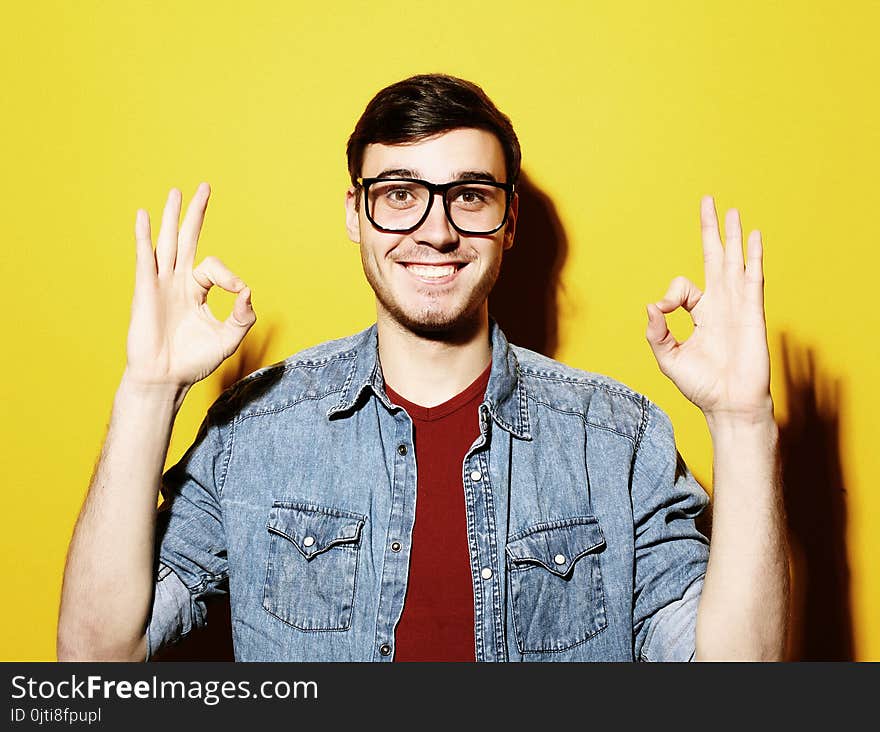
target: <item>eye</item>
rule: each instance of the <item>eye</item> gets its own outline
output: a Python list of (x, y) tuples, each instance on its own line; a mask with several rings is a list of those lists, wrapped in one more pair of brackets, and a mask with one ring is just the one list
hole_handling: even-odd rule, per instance
[(402, 203), (408, 201), (411, 194), (408, 190), (401, 188), (393, 189), (387, 194), (394, 201)]
[(486, 206), (493, 200), (494, 190), (485, 186), (471, 186), (453, 189), (451, 202), (457, 207), (462, 209), (473, 210), (480, 209)]
[(426, 193), (422, 193), (420, 187), (416, 184), (401, 182), (388, 182), (377, 184), (371, 191), (374, 200), (377, 204), (400, 210), (415, 206), (426, 197)]

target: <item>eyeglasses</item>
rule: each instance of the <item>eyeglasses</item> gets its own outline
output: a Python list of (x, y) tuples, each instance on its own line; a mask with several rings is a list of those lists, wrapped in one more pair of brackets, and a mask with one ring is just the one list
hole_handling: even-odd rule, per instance
[(507, 219), (514, 190), (514, 184), (489, 181), (467, 180), (436, 184), (424, 180), (409, 178), (358, 178), (357, 183), (363, 187), (366, 216), (375, 228), (386, 233), (409, 233), (421, 226), (428, 216), (436, 194), (441, 194), (447, 219), (458, 232), (465, 235), (485, 235), (494, 233), (503, 227)]

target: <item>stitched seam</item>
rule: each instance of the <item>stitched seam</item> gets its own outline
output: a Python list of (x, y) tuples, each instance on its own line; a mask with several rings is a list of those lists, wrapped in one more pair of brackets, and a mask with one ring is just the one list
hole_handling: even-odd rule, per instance
[(536, 532), (551, 529), (567, 527), (578, 525), (591, 525), (595, 524), (599, 530), (599, 523), (596, 515), (589, 515), (587, 516), (578, 516), (535, 524), (508, 536), (507, 542), (516, 541)]
[(493, 600), (492, 613), (496, 647), (502, 650), (497, 654), (501, 660), (505, 660), (506, 650), (502, 625), (504, 621), (498, 622), (501, 615), (500, 592), (500, 580), (501, 574), (499, 570), (497, 552), (497, 535), (495, 517), (495, 510), (489, 465), (488, 454), (484, 452), (477, 456), (481, 471), (485, 477), (485, 482), (483, 486), (484, 501), (486, 506), (487, 520), (489, 532), (488, 536), (491, 556), (490, 560), (493, 572), (492, 583), (492, 594)]
[[(348, 397), (351, 385), (353, 381), (355, 373), (357, 369), (357, 361), (358, 355), (355, 351), (353, 358), (353, 362), (350, 368), (341, 390), (341, 393)], [(343, 400), (341, 399), (339, 404), (334, 409), (341, 409), (345, 404)], [(352, 400), (348, 399), (349, 403)]]
[(525, 382), (518, 359), (516, 363), (517, 377), (517, 384), (520, 400), (519, 399), (520, 422), (523, 427), (522, 432), (527, 435), (530, 434), (530, 425), (528, 415), (528, 400), (529, 396), (525, 386)]
[(482, 580), (480, 573), (480, 554), (479, 547), (476, 537), (476, 496), (465, 467), (467, 459), (467, 454), (462, 465), (462, 478), (465, 497), (466, 519), (466, 530), (469, 547), (469, 559), (471, 567), (471, 575), (474, 592), (475, 636), (475, 660), (482, 660), (485, 656), (483, 637), (483, 612), (484, 606)]
[(643, 397), (641, 405), (641, 417), (638, 431), (635, 443), (635, 449), (633, 459), (635, 460), (640, 447), (642, 438), (647, 430), (649, 419), (649, 409), (650, 403), (647, 399)]
[(306, 395), (287, 403), (272, 407), (267, 407), (253, 412), (249, 412), (245, 414), (237, 413), (233, 421), (242, 422), (253, 417), (276, 413), (284, 411), (301, 403), (307, 401), (319, 401), (331, 395), (345, 391), (344, 387), (339, 389), (333, 389), (320, 394)]
[(616, 394), (626, 398), (638, 404), (644, 397), (633, 391), (622, 387), (616, 387), (588, 377), (581, 379), (574, 377), (569, 377), (559, 374), (541, 373), (530, 370), (529, 367), (521, 367), (520, 372), (528, 377), (540, 380), (565, 383), (577, 386), (592, 387), (612, 394)]
[(224, 450), (225, 454), (221, 469), (221, 476), (220, 483), (218, 487), (218, 498), (222, 498), (224, 488), (228, 472), (228, 468), (231, 461), (232, 453), (234, 445), (235, 431), (235, 419), (229, 425), (229, 435), (224, 445)]
[[(528, 555), (515, 557), (508, 553), (508, 555), (514, 563), (536, 562), (552, 573), (562, 577), (564, 577), (571, 573), (578, 560), (592, 552), (597, 548), (605, 544), (604, 538), (603, 540), (588, 547), (582, 550), (570, 559), (569, 566), (564, 572), (548, 564), (545, 558)], [(511, 571), (525, 571), (528, 567), (511, 568)]]
[(614, 428), (594, 422), (586, 418), (583, 413), (564, 409), (554, 406), (535, 397), (530, 397), (535, 403), (544, 406), (552, 411), (563, 414), (579, 417), (584, 423), (585, 427), (591, 427), (612, 433), (627, 439), (635, 445), (635, 438)]
[(302, 501), (278, 499), (273, 501), (272, 508), (299, 509), (316, 513), (321, 513), (339, 518), (354, 519), (358, 519), (362, 523), (366, 521), (366, 516), (360, 514), (318, 504)]

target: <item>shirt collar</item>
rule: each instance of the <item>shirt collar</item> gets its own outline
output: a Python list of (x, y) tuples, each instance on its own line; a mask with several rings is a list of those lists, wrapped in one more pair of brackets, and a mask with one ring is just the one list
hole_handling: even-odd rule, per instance
[[(531, 440), (527, 393), (520, 374), (518, 361), (513, 349), (495, 320), (489, 317), (489, 327), (492, 350), (492, 364), (485, 397), (483, 404), (498, 425), (520, 439)], [(376, 323), (357, 336), (353, 349), (354, 359), (342, 388), (339, 400), (327, 413), (328, 418), (343, 417), (366, 403), (370, 390), (386, 408), (391, 409), (392, 405), (385, 392), (384, 381), (378, 355), (378, 337)]]

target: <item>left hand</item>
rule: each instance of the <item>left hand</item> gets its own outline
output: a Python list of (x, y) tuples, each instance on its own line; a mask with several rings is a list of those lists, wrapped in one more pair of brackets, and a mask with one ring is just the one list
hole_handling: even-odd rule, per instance
[[(730, 208), (725, 218), (725, 246), (721, 241), (714, 201), (710, 195), (701, 199), (701, 219), (705, 274), (705, 293), (686, 277), (675, 277), (662, 301), (647, 306), (649, 321), (646, 336), (661, 370), (689, 400), (702, 410), (707, 417), (759, 419), (772, 414), (772, 399), (770, 393), (770, 365), (763, 300), (762, 234), (756, 230), (749, 235), (745, 265), (743, 258), (741, 225), (738, 211)], [(683, 342), (679, 343), (668, 329), (665, 316), (680, 307), (688, 311), (694, 322), (694, 332)]]

